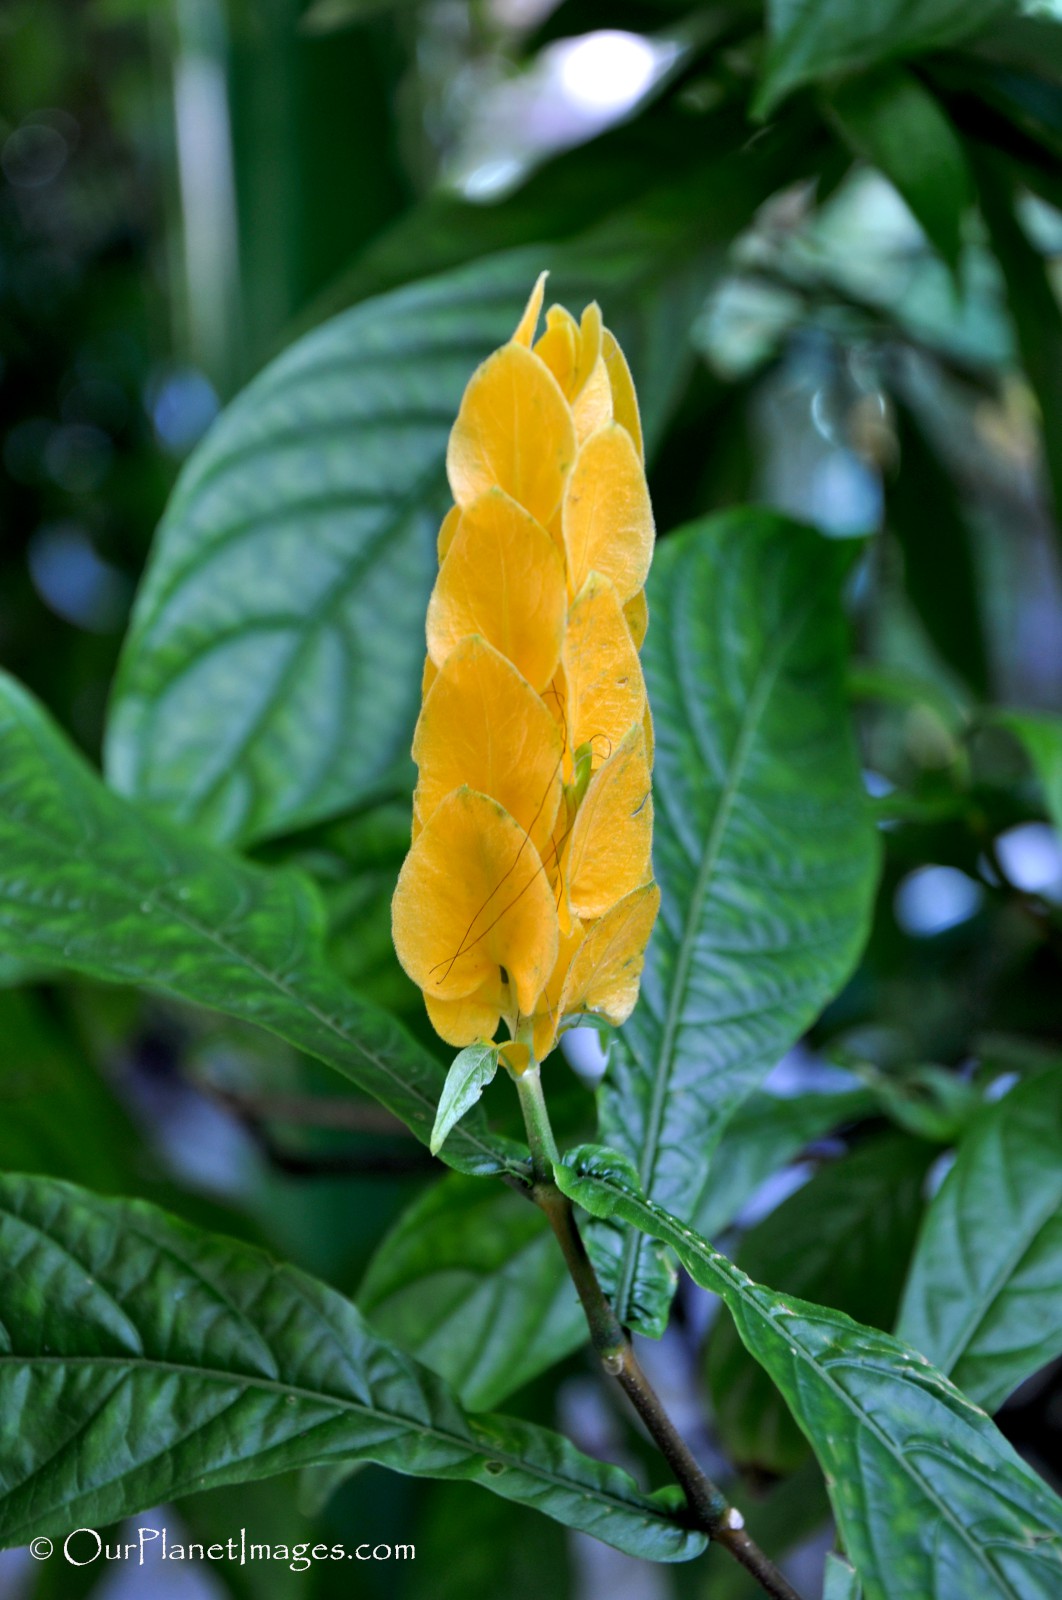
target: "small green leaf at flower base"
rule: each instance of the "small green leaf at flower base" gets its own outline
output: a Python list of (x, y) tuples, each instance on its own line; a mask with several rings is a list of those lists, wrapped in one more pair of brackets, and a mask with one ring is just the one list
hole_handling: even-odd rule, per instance
[(458, 1054), (448, 1071), (430, 1140), (431, 1154), (438, 1153), (451, 1129), (480, 1098), (484, 1089), (494, 1079), (499, 1063), (499, 1048), (492, 1043), (479, 1043), (467, 1047)]

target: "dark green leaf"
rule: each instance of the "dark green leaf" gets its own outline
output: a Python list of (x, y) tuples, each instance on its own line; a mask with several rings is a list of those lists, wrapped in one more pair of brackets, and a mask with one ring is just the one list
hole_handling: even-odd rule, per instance
[(835, 1093), (808, 1093), (787, 1097), (755, 1091), (737, 1110), (710, 1159), (706, 1185), (694, 1220), (698, 1233), (711, 1240), (731, 1224), (766, 1179), (789, 1163), (805, 1146), (846, 1122), (856, 1121), (875, 1111), (875, 1097), (868, 1091), (854, 1090)]
[(939, 452), (927, 439), (918, 419), (903, 403), (896, 404), (896, 423), (900, 455), (899, 468), (886, 482), (887, 521), (903, 552), (904, 587), (930, 639), (947, 665), (957, 670), (972, 690), (983, 696), (988, 688), (988, 660), (976, 562), (968, 516)]
[(1045, 464), (1057, 515), (1062, 516), (1062, 313), (1042, 255), (1030, 240), (1017, 214), (1015, 186), (1010, 171), (999, 159), (982, 150), (974, 164), (981, 210), (988, 231), (990, 244), (1002, 272), (1021, 361), (1040, 407)]
[(472, 1107), (478, 1103), (484, 1090), (493, 1080), (498, 1070), (499, 1058), (498, 1046), (491, 1044), (474, 1044), (461, 1051), (452, 1063), (447, 1073), (429, 1143), (432, 1154), (437, 1154), (451, 1130)]
[(1055, 1600), (1062, 1586), (1062, 1503), (1016, 1453), (986, 1416), (919, 1354), (892, 1336), (860, 1326), (844, 1315), (759, 1286), (682, 1223), (636, 1193), (637, 1175), (616, 1153), (585, 1148), (571, 1153), (557, 1177), (569, 1196), (596, 1214), (618, 1216), (671, 1245), (694, 1280), (723, 1298), (746, 1345), (774, 1379), (812, 1445), (825, 1474), (840, 1536), (863, 1584), (866, 1600), (898, 1600), (899, 1596), (977, 1597), (981, 1600)]
[(883, 62), (906, 58), (964, 40), (1015, 8), (1008, 0), (880, 0), (874, 5), (862, 5), (853, 0), (767, 0), (769, 44), (755, 110), (764, 116), (799, 85), (865, 70)]
[(991, 713), (992, 722), (1005, 727), (1019, 740), (1032, 764), (1040, 784), (1048, 814), (1056, 827), (1062, 831), (1062, 717), (1045, 712), (999, 711)]
[[(823, 1303), (871, 1326), (887, 1330), (893, 1325), (922, 1209), (922, 1185), (933, 1151), (929, 1145), (892, 1132), (866, 1141), (842, 1159), (822, 1165), (808, 1183), (791, 1195), (744, 1237), (735, 1261), (754, 1280), (770, 1282), (778, 1291)], [(706, 1374), (721, 1442), (731, 1460), (781, 1474), (792, 1471), (806, 1456), (807, 1444), (770, 1377), (749, 1357), (730, 1317), (719, 1317), (708, 1340)]]
[(898, 1335), (916, 1347), (978, 1403), (993, 1412), (1027, 1376), (1062, 1353), (1062, 1071), (1055, 1068), (1019, 1083), (999, 1102), (985, 1107), (962, 1141), (956, 1161), (930, 1207), (916, 1251), (897, 1328)]
[(245, 1245), (193, 1230), (142, 1202), (109, 1202), (52, 1179), (0, 1178), (0, 1242), (6, 1267), (0, 1286), (0, 1392), (7, 1439), (0, 1509), (0, 1543), (21, 1544), (32, 1535), (64, 1533), (80, 1523), (95, 1527), (181, 1493), (328, 1461), (367, 1459), (412, 1475), (470, 1480), (647, 1559), (680, 1560), (697, 1553), (705, 1541), (670, 1522), (662, 1500), (642, 1494), (625, 1472), (582, 1456), (563, 1437), (497, 1414), (470, 1420), (443, 1381), (370, 1332), (352, 1305), (331, 1289)]
[(851, 151), (879, 169), (899, 191), (929, 239), (954, 273), (958, 270), (962, 241), (962, 221), (971, 199), (970, 175), (959, 137), (936, 99), (911, 72), (892, 66), (841, 85), (829, 98), (828, 107)]
[[(602, 1106), (603, 1138), (636, 1162), (645, 1191), (682, 1215), (697, 1216), (707, 1187), (707, 1160), (729, 1117), (842, 985), (863, 944), (876, 882), (878, 847), (865, 802), (843, 686), (847, 640), (838, 592), (852, 550), (766, 512), (737, 512), (694, 525), (661, 545), (649, 583), (650, 626), (643, 657), (656, 731), (654, 861), (663, 907), (648, 953), (638, 1008), (614, 1043)], [(642, 1242), (632, 1233), (620, 1262), (617, 1297), (621, 1317), (636, 1305)]]
[[(144, 814), (106, 789), (18, 684), (0, 674), (0, 952), (7, 950), (102, 980), (140, 985), (260, 1025), (325, 1061), (392, 1109), (426, 1142), (444, 1077), (439, 1064), (387, 1015), (351, 993), (324, 960), (322, 908), (309, 882), (296, 874), (253, 867)], [(483, 1171), (511, 1165), (515, 1148), (491, 1139), (473, 1117), (453, 1131), (445, 1154), (451, 1164)]]
[(585, 1321), (558, 1248), (542, 1213), (510, 1190), (454, 1175), (433, 1186), (414, 1202), (379, 1246), (357, 1296), (358, 1305), (374, 1326), (449, 1381), (465, 1404), (476, 1409), (493, 1406), (586, 1341)]

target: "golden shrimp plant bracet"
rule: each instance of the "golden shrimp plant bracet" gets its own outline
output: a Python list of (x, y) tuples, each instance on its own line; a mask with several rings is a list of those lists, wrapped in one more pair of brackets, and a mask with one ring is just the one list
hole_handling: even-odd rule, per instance
[(618, 1026), (633, 1008), (660, 895), (652, 878), (652, 727), (639, 655), (648, 620), (644, 589), (655, 540), (637, 401), (626, 359), (593, 303), (576, 319), (554, 305), (538, 334), (546, 274), (541, 275), (512, 338), (472, 373), (450, 436), (446, 466), (454, 502), (438, 532), (439, 569), (427, 612), (423, 701), (412, 748), (417, 770), (411, 845), (393, 897), (393, 933), (399, 960), (421, 990), (436, 1033), (457, 1048), (495, 1040), (503, 1023), (509, 1037), (500, 1057), (516, 1075), (545, 1059), (566, 1027), (589, 1014)]

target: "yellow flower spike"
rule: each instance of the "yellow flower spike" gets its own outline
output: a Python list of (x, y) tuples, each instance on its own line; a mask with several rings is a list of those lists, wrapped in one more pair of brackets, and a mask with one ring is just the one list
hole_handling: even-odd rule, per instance
[(543, 305), (545, 284), (549, 274), (545, 269), (539, 274), (519, 323), (512, 337), (512, 342), (531, 348)]
[(438, 1000), (428, 988), (423, 993), (429, 1019), (437, 1034), (446, 1042), (458, 1048), (463, 1048), (481, 1039), (492, 1039), (497, 1030), (507, 1001), (507, 986), (496, 979), (490, 979), (471, 995), (455, 1000)]
[(606, 763), (593, 776), (577, 813), (561, 868), (572, 914), (584, 920), (600, 918), (620, 899), (649, 880), (651, 873), (652, 807), (650, 773), (646, 756), (644, 736), (640, 723), (629, 732)]
[(499, 802), (542, 851), (549, 841), (561, 794), (562, 734), (545, 704), (515, 668), (487, 642), (473, 636), (466, 639), (450, 654), (424, 703), (414, 735), (413, 756), (420, 772), (413, 805), (422, 822), (427, 822), (448, 794), (463, 784)]
[(605, 327), (602, 332), (601, 354), (607, 368), (612, 394), (612, 408), (615, 421), (626, 428), (632, 439), (640, 459), (644, 462), (644, 442), (639, 408), (633, 380), (623, 353), (614, 335)]
[(562, 665), (566, 695), (566, 724), (569, 756), (573, 756), (584, 744), (591, 744), (593, 768), (606, 760), (635, 722), (640, 724), (646, 701), (641, 665), (614, 586), (604, 577), (592, 573), (571, 607), (562, 653)]
[(623, 427), (613, 422), (590, 436), (582, 445), (566, 487), (562, 511), (562, 530), (568, 565), (568, 579), (571, 592), (577, 594), (592, 571), (602, 574), (614, 584), (621, 604), (629, 602), (644, 585), (651, 560), (655, 536), (653, 518), (643, 469), (630, 435)]
[(427, 641), (432, 660), (441, 667), (450, 653), (467, 635), (480, 634), (512, 662), (536, 691), (547, 687), (558, 665), (566, 621), (567, 594), (562, 556), (548, 533), (501, 489), (492, 489), (466, 507), (430, 600), (427, 617)]
[(622, 608), (636, 649), (640, 651), (644, 642), (648, 629), (649, 617), (648, 605), (644, 589), (637, 592)]
[(521, 344), (510, 343), (494, 353), (476, 370), (466, 389), (447, 449), (447, 472), (455, 501), (463, 508), (493, 487), (501, 488), (543, 525), (547, 524), (559, 505), (565, 481), (577, 451), (572, 413), (556, 380), (539, 358)]
[(533, 844), (518, 823), (494, 800), (464, 786), (448, 795), (432, 814), (412, 846), (400, 872), (392, 905), (393, 938), (400, 963), (417, 986), (440, 1001), (465, 999), (506, 974), (515, 1004), (524, 1015), (532, 1014), (552, 972), (557, 957), (558, 927), (552, 893)]
[(561, 1016), (594, 1013), (617, 1027), (627, 1020), (636, 1003), (646, 946), (659, 909), (659, 891), (654, 882), (635, 889), (615, 904), (591, 927), (582, 940), (568, 970), (558, 1006)]

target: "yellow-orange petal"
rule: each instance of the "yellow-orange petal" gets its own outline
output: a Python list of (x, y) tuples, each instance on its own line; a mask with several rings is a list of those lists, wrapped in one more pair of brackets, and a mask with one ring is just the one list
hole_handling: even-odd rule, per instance
[(437, 536), (437, 554), (440, 565), (443, 563), (455, 536), (461, 516), (461, 508), (455, 504), (449, 510), (443, 520)]
[(605, 327), (602, 331), (601, 353), (608, 371), (612, 393), (613, 414), (616, 422), (625, 427), (632, 439), (640, 459), (644, 461), (644, 441), (637, 397), (632, 377), (622, 350), (614, 335)]
[(562, 653), (562, 666), (566, 693), (568, 753), (573, 754), (585, 744), (591, 744), (593, 768), (601, 766), (631, 728), (641, 721), (645, 705), (645, 687), (639, 660), (613, 584), (596, 573), (587, 580), (571, 608)]
[(543, 270), (538, 276), (518, 325), (512, 337), (514, 342), (528, 348), (532, 346), (543, 303), (545, 284), (548, 277), (548, 270)]
[(630, 436), (624, 427), (612, 422), (592, 435), (582, 444), (565, 490), (562, 514), (562, 531), (567, 556), (569, 591), (577, 593), (591, 572), (598, 572), (612, 581), (622, 604), (630, 600), (644, 585), (653, 553), (654, 523), (644, 471)]
[(586, 933), (571, 963), (558, 1007), (562, 1016), (591, 1011), (617, 1026), (627, 1020), (637, 1000), (646, 947), (658, 912), (660, 895), (655, 882), (637, 887), (609, 909)]
[(548, 523), (560, 501), (565, 480), (575, 456), (575, 435), (571, 412), (554, 376), (537, 356), (520, 344), (509, 343), (490, 356), (474, 373), (466, 389), (448, 445), (447, 470), (455, 500), (463, 508), (495, 485), (504, 490), (542, 524)]
[(446, 797), (428, 820), (402, 865), (392, 904), (392, 928), (396, 952), (405, 971), (422, 990), (440, 1000), (459, 1000), (500, 979), (503, 968), (520, 1013), (531, 1015), (557, 961), (558, 927), (552, 893), (533, 844), (518, 823), (494, 800), (463, 786)]
[(429, 1019), (436, 1033), (447, 1043), (460, 1049), (483, 1039), (493, 1039), (499, 1025), (503, 1008), (502, 997), (504, 985), (492, 978), (472, 994), (455, 1000), (438, 998), (429, 990), (422, 991)]
[(600, 358), (603, 329), (600, 308), (596, 302), (592, 302), (584, 308), (578, 330), (576, 363), (568, 398), (575, 399), (586, 385)]
[(655, 754), (655, 732), (650, 704), (647, 699), (642, 722), (645, 744), (647, 763), (651, 771), (654, 764)]
[(644, 589), (640, 589), (624, 604), (623, 609), (636, 649), (641, 650), (648, 629), (649, 613), (647, 601)]
[(565, 397), (572, 394), (578, 358), (579, 330), (575, 320), (567, 310), (560, 306), (551, 306), (546, 315), (546, 329), (534, 346), (534, 351), (554, 375)]
[(567, 591), (562, 557), (549, 533), (507, 494), (495, 487), (467, 505), (430, 599), (427, 617), (427, 642), (432, 659), (440, 667), (460, 640), (474, 633), (484, 637), (511, 661), (537, 691), (547, 687), (558, 665), (567, 612)]
[(574, 914), (584, 920), (600, 918), (618, 901), (651, 878), (652, 807), (651, 782), (641, 723), (629, 731), (607, 762), (592, 776), (574, 822), (562, 868), (569, 903)]
[(577, 919), (568, 930), (561, 933), (556, 962), (533, 1019), (533, 1045), (536, 1059), (542, 1061), (553, 1047), (561, 1019), (560, 1002), (569, 970), (584, 938), (584, 928)]
[(474, 636), (461, 641), (447, 658), (423, 706), (414, 734), (412, 753), (420, 774), (414, 797), (414, 809), (425, 823), (451, 791), (465, 785), (496, 800), (531, 838), (538, 850), (549, 840), (562, 789), (561, 761), (564, 737), (548, 708), (514, 666), (486, 641)]
[(572, 409), (577, 441), (580, 445), (591, 435), (605, 427), (613, 421), (612, 392), (604, 360), (599, 357), (594, 367), (572, 403)]
[(438, 670), (429, 653), (426, 657), (422, 674), (421, 693), (422, 702), (427, 696), (438, 674)]

